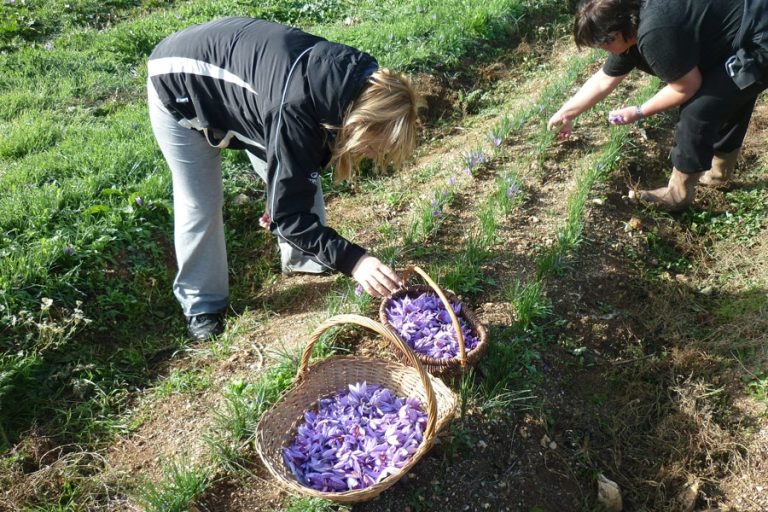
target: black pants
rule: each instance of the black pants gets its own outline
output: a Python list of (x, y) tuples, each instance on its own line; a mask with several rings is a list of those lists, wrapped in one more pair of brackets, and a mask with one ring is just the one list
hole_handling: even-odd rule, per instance
[(693, 97), (680, 107), (676, 136), (676, 144), (671, 153), (672, 162), (676, 169), (685, 173), (695, 173), (710, 170), (714, 152), (729, 152), (741, 147), (747, 131), (756, 100), (760, 93), (768, 87), (767, 78), (741, 91), (728, 75), (724, 65), (719, 65), (703, 73), (701, 87)]

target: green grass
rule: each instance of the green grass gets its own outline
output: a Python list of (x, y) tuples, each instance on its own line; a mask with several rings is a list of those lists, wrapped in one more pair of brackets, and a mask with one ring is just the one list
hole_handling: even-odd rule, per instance
[(186, 512), (197, 497), (201, 495), (211, 483), (211, 475), (206, 468), (184, 465), (175, 461), (171, 461), (163, 466), (163, 474), (161, 483), (157, 484), (148, 481), (139, 492), (137, 497), (144, 506), (147, 512)]
[(316, 498), (301, 498), (295, 497), (290, 499), (286, 506), (281, 509), (282, 512), (348, 512), (351, 510), (346, 506), (341, 506), (329, 501)]

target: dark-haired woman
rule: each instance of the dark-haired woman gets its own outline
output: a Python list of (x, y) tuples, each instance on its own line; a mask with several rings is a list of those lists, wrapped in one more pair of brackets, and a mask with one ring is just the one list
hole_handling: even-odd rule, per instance
[(718, 186), (724, 185), (732, 176), (758, 95), (768, 87), (768, 0), (582, 0), (573, 25), (576, 45), (603, 49), (611, 54), (602, 67), (548, 120), (549, 129), (558, 129), (564, 138), (570, 135), (573, 120), (610, 94), (634, 68), (657, 76), (667, 84), (642, 105), (624, 107), (610, 112), (609, 121), (618, 124), (628, 124), (675, 107), (680, 107), (675, 146), (671, 152), (673, 170), (668, 185), (659, 189), (639, 191), (639, 199), (668, 211), (680, 211), (693, 203), (696, 183)]

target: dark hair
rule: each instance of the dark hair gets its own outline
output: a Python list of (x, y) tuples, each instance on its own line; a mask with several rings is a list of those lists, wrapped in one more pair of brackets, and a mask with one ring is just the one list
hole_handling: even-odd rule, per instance
[(635, 36), (639, 22), (639, 12), (644, 0), (582, 0), (578, 7), (573, 28), (574, 41), (579, 49), (583, 46), (592, 47), (599, 45), (611, 43), (614, 39), (614, 32), (620, 32), (625, 40)]

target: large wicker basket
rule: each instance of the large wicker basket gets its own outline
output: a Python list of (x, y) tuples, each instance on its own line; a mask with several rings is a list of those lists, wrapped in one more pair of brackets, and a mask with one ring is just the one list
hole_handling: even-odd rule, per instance
[[(470, 309), (466, 307), (456, 295), (449, 291), (443, 291), (419, 266), (408, 266), (403, 273), (403, 279), (406, 284), (412, 272), (417, 272), (430, 286), (418, 285), (407, 286), (381, 301), (379, 312), (380, 321), (394, 332), (401, 338), (389, 321), (386, 311), (391, 301), (405, 296), (416, 297), (424, 293), (437, 294), (446, 308), (451, 319), (454, 330), (457, 334), (459, 353), (457, 357), (441, 359), (418, 353), (414, 354), (430, 373), (447, 377), (454, 377), (460, 375), (467, 369), (473, 366), (480, 360), (487, 350), (487, 336), (486, 329)], [(466, 351), (464, 337), (458, 319), (453, 310), (451, 303), (461, 303), (461, 309), (460, 316), (467, 322), (478, 338), (478, 343), (471, 351)], [(400, 351), (398, 355), (401, 360), (405, 360), (406, 354)]]
[[(437, 435), (453, 418), (457, 405), (456, 395), (440, 380), (427, 373), (414, 356), (412, 351), (390, 329), (371, 319), (357, 315), (338, 315), (323, 322), (314, 332), (304, 352), (294, 385), (262, 417), (256, 429), (256, 448), (265, 465), (281, 486), (300, 494), (327, 499), (342, 503), (362, 502), (373, 498), (394, 484), (417, 463), (422, 456), (432, 447)], [(398, 395), (418, 398), (426, 407), (428, 415), (427, 422), (421, 445), (406, 465), (380, 482), (364, 489), (339, 492), (323, 492), (305, 486), (298, 482), (283, 460), (283, 448), (292, 442), (307, 410), (316, 408), (319, 400), (335, 393), (351, 384), (364, 381), (386, 387)], [(332, 356), (309, 366), (309, 361), (315, 344), (323, 333), (332, 327), (346, 324), (354, 324), (368, 328), (381, 335), (406, 354), (410, 354), (409, 367), (397, 362), (352, 356)]]

